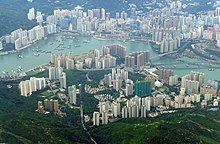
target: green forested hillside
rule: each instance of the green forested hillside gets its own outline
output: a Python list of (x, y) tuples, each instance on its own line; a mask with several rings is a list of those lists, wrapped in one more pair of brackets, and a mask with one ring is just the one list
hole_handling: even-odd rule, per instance
[(19, 29), (17, 28), (29, 29), (36, 25), (36, 22), (28, 20), (25, 12), (21, 10), (8, 8), (2, 7), (0, 4), (0, 36), (2, 36), (9, 33), (14, 30)]
[[(40, 114), (34, 111), (37, 109), (37, 104), (38, 100), (42, 100), (39, 94), (41, 92), (35, 94), (30, 97), (25, 97), (19, 96), (17, 85), (17, 82), (10, 83), (4, 82), (0, 82), (0, 143), (18, 144), (23, 143), (21, 144), (32, 143), (43, 143), (47, 144), (51, 143), (90, 143), (90, 142), (80, 123), (80, 114), (79, 109), (63, 109), (62, 111), (67, 113), (67, 117), (63, 117), (52, 114)], [(7, 88), (7, 84), (12, 85), (12, 88)]]
[(176, 143), (196, 144), (200, 143), (203, 144), (207, 143), (208, 144), (220, 144), (220, 115), (219, 111), (215, 112), (208, 112), (205, 110), (187, 110), (173, 114), (162, 115), (161, 117), (157, 118), (151, 118), (143, 119), (139, 118), (126, 119), (122, 119), (117, 122), (91, 129), (93, 135), (97, 142), (101, 144), (115, 144), (119, 143), (128, 144), (162, 144), (178, 144)]

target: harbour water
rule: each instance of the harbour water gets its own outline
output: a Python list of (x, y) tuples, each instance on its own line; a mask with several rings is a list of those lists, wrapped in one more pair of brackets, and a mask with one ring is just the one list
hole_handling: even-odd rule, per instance
[[(138, 51), (150, 50), (152, 56), (158, 55), (153, 52), (149, 44), (144, 42), (130, 41), (125, 42), (121, 41), (109, 40), (97, 40), (90, 36), (72, 35), (60, 34), (56, 35), (49, 36), (46, 40), (42, 40), (33, 45), (28, 48), (21, 51), (13, 54), (5, 55), (0, 56), (0, 76), (4, 76), (3, 75), (2, 71), (8, 72), (10, 75), (13, 71), (17, 72), (20, 66), (24, 72), (37, 66), (43, 64), (49, 63), (51, 53), (57, 53), (55, 54), (71, 52), (75, 55), (86, 53), (92, 49), (97, 49), (102, 50), (103, 46), (111, 44), (121, 44), (127, 46), (127, 53)], [(177, 76), (182, 76), (190, 72), (191, 70), (196, 71), (204, 72), (206, 75), (206, 80), (213, 79), (220, 80), (220, 69), (216, 68), (212, 71), (207, 67), (200, 67), (191, 65), (187, 66), (184, 64), (176, 65), (165, 65), (162, 67), (166, 68), (175, 69)], [(156, 60), (152, 63), (160, 63), (165, 64), (174, 63), (178, 60), (169, 58), (163, 58)], [(181, 58), (181, 60), (188, 61), (194, 61), (196, 62), (201, 60), (185, 58)], [(219, 66), (220, 68), (220, 65), (216, 65)], [(211, 64), (214, 65), (216, 64)]]

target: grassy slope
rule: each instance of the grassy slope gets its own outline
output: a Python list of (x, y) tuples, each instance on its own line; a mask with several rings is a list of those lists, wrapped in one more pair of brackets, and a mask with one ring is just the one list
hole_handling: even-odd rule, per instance
[(117, 122), (108, 125), (102, 126), (92, 129), (93, 135), (98, 142), (99, 143), (110, 143), (114, 144), (119, 143), (162, 143), (211, 143), (215, 144), (220, 143), (220, 116), (219, 112), (209, 112), (201, 110), (192, 110), (186, 111), (180, 113), (164, 115), (158, 118), (154, 119), (149, 118), (145, 119), (139, 119), (135, 118), (131, 119), (123, 119)]

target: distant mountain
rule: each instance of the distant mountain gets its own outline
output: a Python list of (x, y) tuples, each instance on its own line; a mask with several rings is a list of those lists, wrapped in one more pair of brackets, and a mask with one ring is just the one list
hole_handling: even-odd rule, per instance
[(184, 11), (188, 12), (189, 13), (196, 13), (202, 11), (206, 11), (213, 10), (217, 5), (217, 1), (215, 0), (195, 0), (187, 1), (189, 0), (184, 0), (183, 2), (184, 4), (195, 3), (193, 2), (197, 3), (197, 4), (193, 6), (193, 5), (188, 6)]
[(28, 0), (3, 0), (5, 1), (0, 1), (0, 36), (2, 36), (16, 29), (21, 28), (27, 29), (31, 27), (35, 24), (34, 22), (30, 22), (27, 18), (27, 13), (29, 8), (34, 7), (37, 11), (41, 11), (44, 13), (48, 14), (52, 14), (54, 9), (62, 8), (65, 9), (73, 9), (78, 5), (82, 6), (85, 10), (91, 8), (98, 8), (105, 7), (107, 11), (111, 11), (113, 13), (127, 9), (129, 3), (141, 4), (144, 0), (139, 0), (134, 2), (131, 0), (126, 1), (118, 0), (65, 0), (34, 0), (31, 2), (26, 1)]
[[(100, 0), (34, 0), (31, 2), (26, 1), (28, 0), (1, 0), (0, 3), (0, 36), (4, 35), (18, 28), (27, 28), (31, 27), (34, 23), (27, 20), (27, 13), (29, 8), (34, 7), (37, 11), (41, 11), (44, 13), (48, 14), (52, 14), (54, 9), (62, 8), (67, 9), (73, 9), (78, 5), (82, 6), (85, 10), (93, 8), (105, 8), (107, 12), (111, 12), (113, 16), (117, 11), (121, 11), (126, 10), (129, 8), (129, 4), (133, 4), (137, 5), (137, 7), (144, 11), (146, 10), (143, 5), (143, 3), (151, 3), (156, 0)], [(214, 2), (216, 6), (218, 3), (214, 0), (196, 0), (186, 1), (186, 0), (182, 2), (186, 4), (194, 2), (196, 2), (200, 4), (195, 6), (190, 6), (185, 9), (186, 12), (195, 13), (204, 10), (210, 10), (215, 8), (213, 8)], [(158, 0), (156, 1), (160, 2), (162, 1)]]
[(27, 19), (27, 14), (29, 6), (30, 7), (27, 1), (25, 0), (8, 0), (4, 1), (0, 1), (0, 37), (10, 32), (19, 28), (23, 28), (26, 29), (33, 27), (34, 24), (35, 26), (35, 22), (32, 22)]

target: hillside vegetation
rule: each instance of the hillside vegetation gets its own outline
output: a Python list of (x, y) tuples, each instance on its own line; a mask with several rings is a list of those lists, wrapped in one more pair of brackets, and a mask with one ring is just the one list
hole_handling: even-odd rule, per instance
[[(43, 100), (41, 93), (42, 91), (35, 93), (30, 97), (23, 97), (19, 95), (18, 88), (18, 82), (0, 82), (0, 143), (18, 144), (39, 143), (51, 144), (58, 143), (90, 143), (88, 138), (81, 125), (80, 118), (80, 113), (79, 109), (62, 109), (62, 111), (66, 113), (67, 116), (62, 117), (51, 113), (46, 115), (35, 112), (37, 108), (37, 104), (38, 100)], [(13, 88), (6, 88), (9, 83)]]
[(205, 144), (205, 143), (210, 144), (220, 144), (220, 116), (219, 112), (214, 112), (203, 110), (186, 110), (184, 111), (173, 114), (169, 114), (163, 115), (158, 118), (150, 118), (144, 119), (140, 118), (122, 119), (114, 123), (103, 126), (98, 127), (91, 129), (93, 135), (97, 142), (101, 144), (118, 144), (116, 143), (131, 144), (135, 143), (142, 144), (164, 144), (189, 143), (194, 144), (198, 143)]

